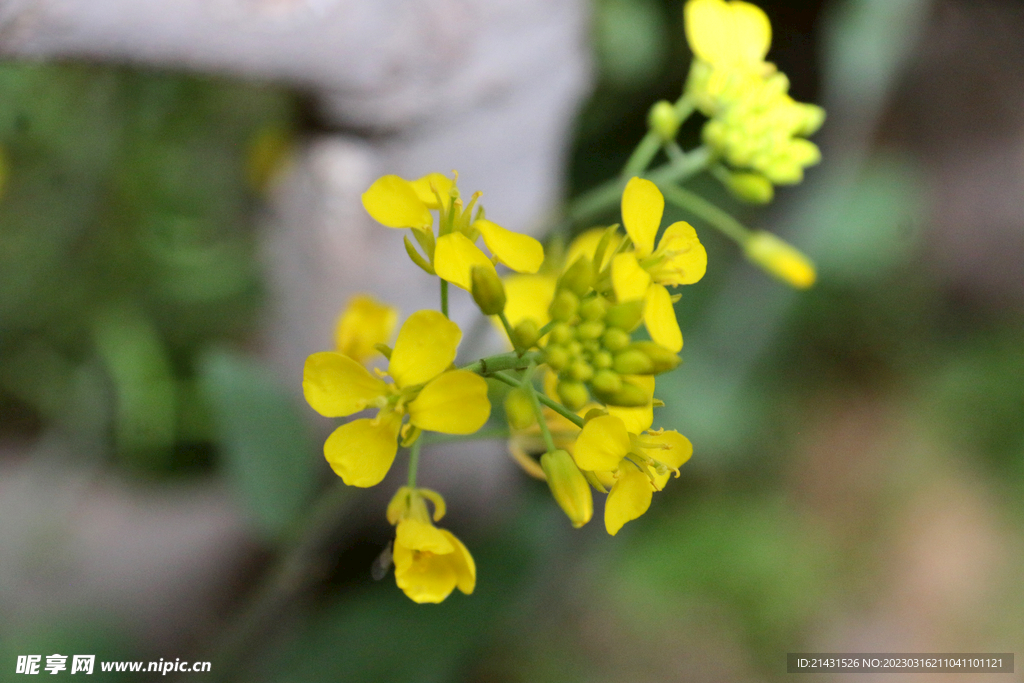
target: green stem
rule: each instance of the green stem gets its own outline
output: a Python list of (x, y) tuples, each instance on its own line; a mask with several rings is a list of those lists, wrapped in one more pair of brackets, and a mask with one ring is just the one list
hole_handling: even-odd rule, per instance
[(546, 448), (549, 453), (557, 450), (542, 410), (538, 395), (532, 381), (532, 376), (535, 366), (531, 365), (521, 383), (521, 387), (525, 390), (530, 399)]
[[(583, 194), (571, 202), (567, 210), (567, 215), (573, 223), (580, 223), (599, 216), (620, 201), (622, 191), (629, 178), (618, 177), (607, 181)], [(686, 154), (678, 160), (661, 166), (646, 174), (646, 178), (660, 185), (667, 183), (680, 182), (700, 172), (711, 162), (713, 155), (709, 148), (702, 146)]]
[(662, 146), (662, 141), (659, 135), (653, 130), (649, 130), (641, 140), (632, 153), (620, 174), (620, 178), (627, 180), (632, 177), (644, 173)]
[(531, 364), (538, 361), (538, 353), (526, 353), (521, 357), (514, 352), (483, 358), (458, 369), (477, 373), (483, 375), (491, 375), (499, 371), (508, 370), (519, 370), (527, 368)]
[(416, 488), (418, 465), (422, 440), (422, 438), (418, 438), (412, 445), (410, 449), (408, 472), (408, 486), (413, 489)]
[(448, 282), (442, 278), (440, 281), (440, 288), (441, 310), (442, 314), (447, 318), (449, 317), (448, 292)]
[[(574, 413), (558, 402), (552, 400), (546, 396), (538, 393), (537, 398), (540, 402), (550, 408), (578, 426), (582, 428), (584, 421), (581, 417)], [(520, 387), (523, 383), (504, 372), (494, 372), (492, 377), (513, 387)]]
[(674, 184), (662, 183), (659, 187), (667, 201), (687, 211), (706, 222), (742, 246), (750, 239), (752, 232), (733, 217), (718, 207), (699, 196)]
[(525, 349), (520, 349), (516, 343), (512, 327), (509, 322), (508, 319), (503, 310), (498, 313), (498, 316), (510, 340), (515, 348), (515, 353), (520, 357), (525, 351)]

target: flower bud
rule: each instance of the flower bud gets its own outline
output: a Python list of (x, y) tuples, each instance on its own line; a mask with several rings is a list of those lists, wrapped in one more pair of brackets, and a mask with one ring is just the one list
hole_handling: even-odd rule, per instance
[(541, 455), (540, 462), (550, 489), (555, 500), (564, 511), (575, 529), (581, 527), (591, 519), (593, 512), (592, 492), (584, 476), (567, 451), (560, 449)]
[(558, 344), (565, 344), (571, 341), (574, 337), (574, 329), (564, 322), (555, 324), (551, 329), (550, 338), (551, 341)]
[(566, 349), (560, 345), (548, 344), (544, 350), (544, 362), (548, 364), (554, 370), (560, 370), (566, 366), (570, 361), (570, 356)]
[(579, 303), (579, 299), (573, 292), (568, 289), (560, 289), (556, 294), (552, 302), (549, 307), (549, 315), (554, 320), (565, 322), (569, 320), (576, 313)]
[(623, 381), (620, 390), (611, 395), (603, 397), (604, 402), (609, 405), (624, 407), (636, 407), (645, 406), (649, 404), (651, 400), (646, 391), (642, 388), (628, 381)]
[(579, 256), (561, 276), (558, 281), (558, 288), (570, 290), (579, 297), (584, 296), (591, 289), (594, 279), (593, 266), (589, 258), (585, 256)]
[(582, 382), (569, 380), (560, 380), (557, 386), (557, 392), (563, 404), (572, 411), (580, 410), (589, 400), (589, 393), (586, 387)]
[(594, 390), (596, 395), (601, 398), (614, 395), (621, 389), (622, 383), (621, 376), (612, 370), (608, 369), (601, 369), (595, 373), (591, 381), (591, 385)]
[(612, 352), (620, 351), (630, 345), (631, 339), (628, 333), (616, 327), (613, 327), (606, 330), (602, 338), (602, 342), (605, 349)]
[(766, 204), (772, 201), (774, 194), (774, 188), (770, 181), (759, 173), (728, 173), (725, 183), (730, 192), (740, 200), (755, 204)]
[[(642, 352), (650, 359), (653, 364), (653, 368), (651, 374), (657, 374), (669, 371), (678, 366), (681, 361), (678, 355), (672, 352), (668, 349), (652, 341), (638, 341), (631, 344), (629, 350), (638, 350)], [(647, 374), (645, 373), (630, 373), (633, 374)]]
[(746, 257), (771, 274), (794, 287), (804, 290), (814, 284), (816, 277), (814, 265), (803, 253), (774, 234), (762, 231), (754, 232), (745, 245)]
[(588, 363), (582, 359), (578, 359), (569, 364), (568, 373), (571, 378), (578, 381), (584, 382), (588, 381), (593, 377), (594, 373), (593, 367)]
[(605, 324), (597, 320), (589, 320), (578, 325), (576, 333), (578, 338), (582, 340), (595, 340), (601, 337), (605, 330)]
[(652, 130), (660, 137), (663, 142), (669, 142), (675, 139), (681, 122), (679, 117), (675, 110), (674, 106), (668, 101), (662, 100), (654, 104), (648, 114), (648, 126)]
[(605, 322), (608, 327), (614, 327), (629, 332), (636, 328), (642, 318), (643, 312), (643, 304), (642, 300), (636, 300), (618, 304), (608, 309), (605, 318)]
[(610, 305), (607, 300), (599, 296), (589, 300), (580, 306), (579, 313), (584, 320), (590, 321), (603, 319)]
[(521, 388), (513, 388), (506, 397), (504, 404), (506, 416), (509, 424), (513, 429), (520, 430), (524, 430), (530, 427), (534, 424), (536, 416), (532, 402), (526, 391)]
[(531, 318), (527, 318), (522, 321), (513, 328), (512, 339), (513, 343), (517, 348), (524, 349), (528, 349), (534, 346), (537, 342), (539, 338), (539, 328), (537, 322)]
[(654, 374), (655, 362), (643, 351), (639, 349), (630, 347), (616, 354), (614, 358), (613, 367), (616, 372), (622, 374), (639, 375)]
[(473, 266), (471, 273), (471, 292), (474, 300), (484, 315), (497, 315), (504, 310), (506, 302), (506, 296), (503, 284), (493, 267)]
[(593, 356), (592, 363), (596, 369), (602, 369), (611, 368), (613, 364), (613, 357), (611, 353), (605, 350), (597, 350)]

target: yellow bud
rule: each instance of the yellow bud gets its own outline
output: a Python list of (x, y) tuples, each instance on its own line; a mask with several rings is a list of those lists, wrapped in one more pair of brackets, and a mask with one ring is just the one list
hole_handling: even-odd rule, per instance
[(643, 351), (639, 349), (630, 347), (622, 351), (615, 355), (613, 365), (614, 370), (620, 374), (643, 375), (654, 373), (655, 364), (649, 356)]
[(509, 425), (516, 430), (526, 430), (534, 424), (536, 416), (532, 402), (526, 391), (521, 388), (514, 388), (507, 396), (504, 403), (505, 412)]
[(590, 521), (593, 513), (592, 493), (586, 479), (566, 450), (559, 449), (541, 456), (540, 462), (550, 489), (555, 500), (567, 515), (574, 528), (578, 528)]
[(772, 233), (760, 231), (754, 233), (745, 245), (746, 257), (774, 276), (796, 288), (805, 289), (813, 285), (816, 279), (816, 273), (813, 263), (800, 251)]
[(726, 186), (734, 196), (744, 201), (755, 204), (766, 204), (772, 201), (774, 194), (773, 186), (769, 180), (759, 173), (729, 173), (726, 177)]
[(504, 310), (506, 303), (506, 294), (501, 280), (493, 268), (481, 266), (473, 266), (471, 273), (471, 292), (474, 300), (484, 315), (497, 315)]
[(681, 122), (679, 117), (674, 107), (670, 102), (663, 100), (654, 104), (648, 114), (648, 126), (652, 130), (660, 137), (663, 142), (669, 142), (675, 139)]
[(528, 349), (535, 345), (539, 338), (539, 328), (537, 322), (531, 318), (528, 318), (523, 320), (513, 328), (512, 341), (517, 348), (524, 349)]
[(567, 380), (560, 380), (557, 386), (557, 392), (563, 404), (569, 409), (574, 411), (579, 410), (589, 402), (589, 393), (586, 387), (582, 382)]
[(595, 340), (601, 337), (605, 330), (605, 324), (597, 320), (590, 320), (580, 324), (577, 328), (576, 334), (579, 339), (584, 340)]
[(549, 307), (549, 314), (552, 319), (559, 321), (568, 321), (576, 313), (579, 303), (578, 297), (571, 291), (567, 289), (561, 289), (557, 293)]
[[(629, 348), (641, 351), (650, 359), (653, 365), (652, 374), (657, 374), (669, 371), (678, 366), (681, 361), (680, 357), (663, 346), (651, 341), (638, 341), (631, 344)], [(646, 374), (644, 373), (631, 373), (634, 374)]]

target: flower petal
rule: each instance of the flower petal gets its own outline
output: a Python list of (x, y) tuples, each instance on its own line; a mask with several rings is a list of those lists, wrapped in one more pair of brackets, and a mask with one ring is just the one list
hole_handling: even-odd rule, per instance
[(378, 353), (374, 345), (388, 343), (397, 322), (398, 312), (396, 308), (381, 303), (371, 296), (363, 294), (359, 294), (350, 298), (345, 310), (338, 320), (335, 331), (335, 340), (337, 351), (361, 363), (365, 362)]
[(695, 283), (704, 276), (707, 266), (707, 252), (700, 242), (696, 232), (690, 224), (685, 222), (677, 222), (668, 227), (658, 245), (657, 254), (664, 255), (664, 260), (652, 269), (653, 280), (661, 284), (675, 286)]
[[(593, 262), (596, 255), (596, 250), (606, 230), (605, 228), (593, 228), (582, 233), (573, 240), (568, 249), (565, 259), (566, 264), (572, 264), (583, 254)], [(601, 264), (594, 264), (596, 270), (602, 270), (609, 262), (611, 257), (618, 248), (624, 238), (621, 233), (617, 232), (610, 237), (606, 247)]]
[(630, 461), (624, 460), (619, 467), (617, 478), (607, 498), (605, 506), (605, 521), (606, 529), (610, 535), (615, 535), (625, 523), (641, 516), (648, 510), (653, 496), (653, 487), (648, 476), (644, 473)]
[[(694, 450), (692, 444), (685, 436), (674, 430), (659, 432), (654, 432), (643, 435), (641, 440), (645, 444), (655, 444), (657, 447), (645, 447), (644, 451), (650, 457), (663, 463), (669, 467), (678, 468), (690, 459)], [(659, 488), (663, 487), (672, 473), (655, 474), (655, 483)]]
[(639, 264), (636, 254), (632, 252), (627, 252), (615, 256), (612, 262), (612, 285), (619, 303), (635, 300), (643, 299), (651, 282), (651, 277)]
[(676, 317), (670, 294), (664, 286), (657, 284), (652, 284), (648, 290), (644, 303), (644, 319), (645, 325), (653, 341), (675, 353), (679, 352), (683, 345), (683, 338)]
[(400, 426), (400, 418), (391, 414), (390, 416), (381, 416), (377, 419), (358, 419), (341, 426), (330, 435), (324, 445), (325, 457), (332, 468), (343, 480), (346, 485), (361, 487), (369, 487), (378, 484), (385, 476), (393, 463), (397, 450), (397, 438)]
[(417, 196), (417, 192), (409, 182), (395, 175), (385, 175), (374, 182), (366, 192), (362, 194), (362, 203), (367, 212), (377, 221), (387, 227), (398, 228), (412, 228), (424, 230), (432, 229), (433, 218), (424, 202)]
[(325, 417), (344, 417), (363, 410), (375, 399), (387, 394), (387, 384), (367, 371), (360, 363), (340, 353), (332, 352), (319, 352), (309, 356), (305, 362), (303, 374), (303, 392), (307, 401), (312, 408)]
[(475, 373), (463, 370), (455, 370), (442, 374), (427, 384), (418, 395), (408, 406), (411, 423), (422, 429), (449, 434), (471, 434), (480, 429), (486, 422), (490, 414), (490, 405), (487, 395), (487, 382)]
[(627, 431), (634, 434), (639, 434), (651, 427), (653, 420), (653, 405), (652, 401), (655, 387), (655, 377), (651, 375), (629, 375), (622, 378), (644, 389), (649, 399), (645, 406), (635, 407), (607, 406), (608, 413), (621, 419)]
[(486, 219), (481, 219), (473, 222), (472, 227), (480, 232), (490, 252), (503, 264), (515, 271), (521, 273), (536, 273), (544, 260), (544, 253), (542, 245), (533, 237), (508, 230)]
[(549, 321), (548, 310), (555, 293), (557, 278), (551, 275), (513, 275), (503, 279), (506, 295), (506, 302), (505, 313), (510, 325), (514, 327), (527, 318), (531, 318), (541, 327)]
[(771, 40), (771, 28), (769, 20), (762, 10), (754, 5), (742, 1), (725, 2), (721, 0), (689, 0), (684, 9), (686, 38), (694, 54), (700, 59), (717, 67), (736, 67), (749, 69), (756, 68), (767, 54)]
[(627, 184), (622, 195), (621, 208), (625, 230), (633, 242), (637, 252), (642, 256), (650, 255), (653, 250), (655, 237), (659, 228), (664, 208), (664, 197), (655, 184), (643, 178), (634, 177)]
[(461, 338), (461, 332), (457, 325), (438, 311), (422, 310), (414, 313), (405, 321), (398, 335), (392, 354), (388, 372), (392, 376), (399, 387), (408, 387), (426, 382), (443, 372), (455, 359), (457, 347)]
[(412, 187), (420, 201), (430, 209), (439, 209), (440, 207), (437, 197), (431, 186), (435, 187), (442, 200), (448, 201), (450, 197), (450, 191), (454, 184), (451, 179), (440, 173), (435, 172), (426, 175), (409, 183)]
[(456, 575), (458, 589), (465, 594), (472, 594), (475, 588), (476, 580), (476, 567), (473, 558), (463, 543), (448, 530), (440, 529), (455, 549), (448, 557)]
[(625, 455), (630, 451), (631, 445), (629, 435), (621, 419), (610, 415), (596, 417), (586, 423), (576, 441), (573, 450), (573, 456), (578, 466), (583, 470), (598, 471), (614, 470)]
[(409, 598), (418, 603), (441, 603), (454, 589), (458, 582), (458, 577), (450, 558), (452, 554), (438, 555), (427, 552), (419, 552), (396, 543), (393, 551), (396, 584)]
[(419, 551), (428, 551), (437, 554), (445, 554), (453, 552), (455, 548), (442, 531), (428, 522), (424, 522), (417, 519), (407, 518), (400, 521), (397, 526), (395, 544)]
[(473, 266), (481, 266), (493, 269), (493, 265), (489, 258), (471, 241), (463, 233), (455, 232), (440, 237), (437, 242), (434, 259), (434, 266), (436, 274), (443, 279), (467, 291), (471, 291), (471, 274)]

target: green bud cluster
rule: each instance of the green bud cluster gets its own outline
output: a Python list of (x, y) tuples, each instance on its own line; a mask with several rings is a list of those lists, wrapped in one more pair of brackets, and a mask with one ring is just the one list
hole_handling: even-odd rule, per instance
[(640, 324), (643, 312), (642, 301), (614, 304), (592, 289), (596, 275), (589, 259), (581, 257), (569, 267), (559, 280), (549, 311), (553, 323), (543, 350), (544, 362), (558, 374), (557, 393), (562, 402), (571, 410), (580, 410), (590, 399), (591, 394), (604, 404), (622, 406), (643, 406), (651, 399), (642, 388), (628, 381), (625, 376), (657, 374), (673, 369), (679, 362), (678, 355), (651, 341), (633, 342), (629, 333)]

